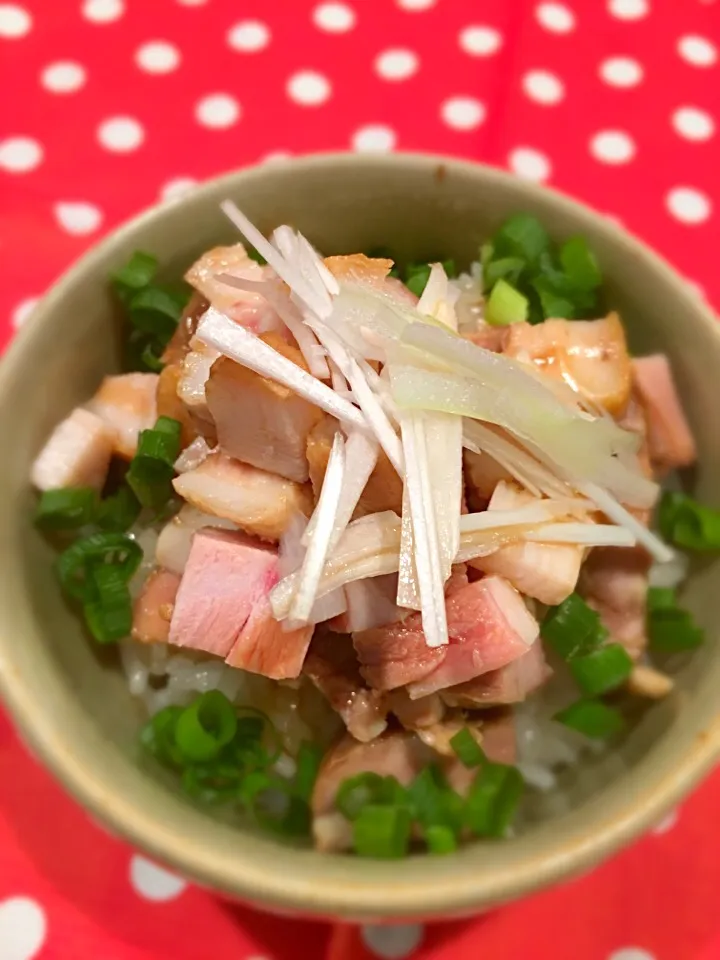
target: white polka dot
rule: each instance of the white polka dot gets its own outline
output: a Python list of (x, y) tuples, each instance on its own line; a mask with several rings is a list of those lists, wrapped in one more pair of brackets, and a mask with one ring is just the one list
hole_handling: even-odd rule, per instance
[(46, 939), (47, 923), (44, 911), (35, 900), (22, 896), (15, 896), (0, 902), (0, 944), (2, 960), (32, 960), (37, 957)]
[(169, 42), (159, 40), (146, 43), (139, 47), (135, 55), (135, 61), (139, 68), (148, 73), (161, 74), (167, 73), (176, 69), (180, 62), (181, 57), (179, 49)]
[(185, 196), (194, 189), (198, 182), (193, 179), (188, 177), (178, 177), (167, 182), (161, 187), (160, 195), (163, 200), (174, 200)]
[(519, 177), (536, 182), (543, 182), (549, 178), (551, 171), (550, 162), (546, 156), (539, 151), (529, 147), (520, 147), (513, 150), (508, 157), (509, 168)]
[(260, 162), (267, 163), (286, 161), (292, 159), (292, 153), (288, 151), (272, 151), (262, 157)]
[(596, 159), (609, 164), (621, 164), (629, 161), (635, 155), (635, 144), (631, 137), (623, 131), (607, 130), (595, 134), (590, 142), (590, 152)]
[(379, 125), (368, 125), (357, 130), (352, 139), (352, 145), (355, 150), (361, 152), (388, 152), (394, 148), (397, 138), (395, 131), (387, 126)]
[(407, 79), (417, 72), (419, 65), (419, 58), (413, 51), (405, 49), (389, 49), (380, 54), (375, 61), (375, 71), (384, 79), (390, 81), (398, 81)]
[(22, 173), (30, 171), (39, 165), (43, 157), (43, 149), (37, 141), (27, 137), (12, 137), (0, 142), (0, 168), (13, 173)]
[(692, 65), (702, 67), (712, 66), (716, 61), (718, 56), (717, 49), (712, 42), (704, 37), (696, 35), (685, 35), (678, 42), (678, 52), (683, 59)]
[(83, 66), (71, 61), (59, 61), (44, 68), (41, 74), (41, 85), (50, 92), (62, 94), (75, 92), (83, 86), (86, 80), (86, 72)]
[(710, 215), (712, 207), (710, 199), (700, 191), (691, 187), (676, 187), (669, 191), (666, 197), (666, 204), (672, 216), (684, 223), (691, 224), (698, 224), (704, 222)]
[(643, 949), (635, 947), (628, 947), (615, 951), (608, 956), (608, 960), (656, 960), (653, 954)]
[(406, 925), (384, 926), (366, 925), (361, 928), (361, 936), (366, 946), (377, 956), (383, 960), (403, 960), (411, 955), (421, 944), (424, 932), (424, 927), (417, 925)]
[(449, 126), (458, 130), (472, 130), (481, 124), (485, 118), (486, 112), (484, 105), (477, 99), (464, 96), (458, 96), (446, 100), (441, 107), (441, 115), (444, 122)]
[(195, 116), (198, 123), (209, 128), (222, 129), (230, 127), (238, 121), (242, 113), (241, 105), (233, 96), (224, 93), (210, 94), (196, 103)]
[(639, 83), (643, 77), (643, 68), (636, 60), (626, 57), (613, 57), (603, 61), (600, 66), (600, 75), (604, 82), (613, 86), (622, 87), (630, 87)]
[(57, 221), (68, 234), (82, 236), (96, 231), (102, 222), (103, 216), (102, 212), (96, 205), (86, 202), (67, 202), (60, 201), (53, 206), (53, 211)]
[(635, 20), (640, 19), (648, 14), (649, 10), (649, 5), (647, 0), (609, 0), (608, 7), (610, 14), (617, 19), (628, 20)]
[(268, 46), (271, 36), (269, 28), (262, 22), (255, 20), (248, 20), (237, 23), (229, 30), (227, 36), (227, 42), (232, 49), (242, 53), (253, 53), (261, 50)]
[(715, 126), (713, 118), (706, 112), (700, 109), (692, 107), (682, 107), (675, 111), (672, 117), (672, 124), (677, 133), (689, 140), (701, 141), (709, 139), (714, 134)]
[(539, 103), (547, 105), (558, 103), (564, 96), (565, 92), (563, 82), (555, 75), (545, 70), (534, 70), (525, 74), (522, 81), (523, 89), (527, 96)]
[(188, 6), (200, 6), (205, 4), (209, 0), (177, 0), (181, 5)]
[(356, 15), (353, 9), (344, 3), (331, 2), (321, 4), (313, 10), (313, 21), (316, 27), (328, 32), (339, 33), (348, 31), (354, 27), (356, 20)]
[(102, 146), (111, 151), (123, 153), (135, 150), (142, 144), (145, 135), (144, 130), (140, 123), (132, 117), (119, 116), (107, 119), (100, 124), (97, 131), (98, 138)]
[(11, 322), (14, 329), (18, 329), (23, 326), (39, 302), (39, 297), (24, 299), (15, 307), (11, 314)]
[(181, 894), (187, 886), (186, 881), (139, 855), (133, 855), (130, 864), (130, 880), (134, 890), (144, 898), (153, 901), (167, 901), (175, 898)]
[(303, 106), (316, 106), (325, 102), (331, 96), (331, 84), (324, 75), (310, 70), (305, 70), (292, 75), (288, 81), (286, 91), (290, 99)]
[(82, 14), (86, 19), (96, 23), (106, 23), (114, 21), (118, 19), (124, 14), (125, 8), (124, 0), (85, 0), (82, 9)]
[(434, 6), (437, 0), (397, 0), (398, 5), (404, 10), (413, 11), (421, 11), (426, 10)]
[(575, 25), (575, 17), (573, 11), (563, 4), (550, 2), (539, 4), (536, 8), (536, 16), (540, 24), (546, 29), (552, 32), (559, 33), (567, 33), (573, 30)]
[[(661, 835), (666, 833), (672, 829), (676, 824), (678, 820), (678, 811), (673, 808), (652, 830), (653, 835)], [(693, 287), (693, 292), (697, 293), (696, 289), (697, 285), (689, 282), (689, 286)], [(702, 291), (698, 295), (702, 298)]]
[(30, 15), (24, 8), (14, 4), (0, 4), (0, 38), (13, 39), (17, 39), (26, 35), (30, 30), (32, 26), (32, 19)]
[(498, 51), (502, 44), (502, 34), (493, 27), (483, 26), (469, 26), (462, 30), (459, 36), (459, 45), (464, 52), (473, 56), (489, 56)]

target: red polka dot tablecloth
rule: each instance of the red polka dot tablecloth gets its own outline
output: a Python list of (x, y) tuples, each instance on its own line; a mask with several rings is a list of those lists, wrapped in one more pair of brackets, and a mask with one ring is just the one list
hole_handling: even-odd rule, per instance
[[(619, 221), (671, 260), (700, 297), (720, 306), (720, 179), (720, 0), (341, 0), (23, 0), (0, 2), (0, 335), (4, 343), (22, 323), (32, 323), (32, 307), (57, 276), (91, 244), (141, 208), (180, 196), (204, 179), (240, 165), (319, 150), (424, 150), (478, 159), (564, 190)], [(719, 773), (651, 833), (589, 876), (473, 921), (384, 931), (277, 920), (225, 903), (169, 874), (99, 829), (23, 750), (6, 719), (0, 716), (0, 960), (370, 960), (374, 958), (428, 960), (720, 960)]]

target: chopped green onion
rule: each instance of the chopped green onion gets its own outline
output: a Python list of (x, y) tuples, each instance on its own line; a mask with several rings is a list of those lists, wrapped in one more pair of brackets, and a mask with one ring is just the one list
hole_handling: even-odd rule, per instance
[(250, 764), (270, 766), (276, 762), (282, 752), (282, 740), (277, 729), (266, 714), (256, 708), (244, 706), (237, 710), (238, 726), (234, 744), (239, 757), (241, 754), (245, 762)]
[(455, 834), (452, 829), (442, 825), (433, 825), (425, 829), (424, 836), (429, 852), (436, 855), (443, 855), (454, 852), (457, 848), (457, 839)]
[(393, 806), (383, 806), (367, 804), (359, 813), (353, 824), (353, 842), (356, 853), (362, 856), (383, 859), (398, 859), (407, 855), (411, 829), (411, 819), (409, 811), (405, 807)]
[(593, 739), (604, 739), (618, 734), (624, 727), (624, 721), (619, 711), (598, 700), (583, 699), (558, 712), (553, 719), (567, 727)]
[(570, 239), (561, 246), (559, 253), (560, 262), (570, 283), (580, 290), (593, 290), (599, 286), (602, 279), (597, 262), (584, 237), (577, 236)]
[(677, 603), (675, 590), (671, 588), (650, 587), (647, 592), (647, 609), (649, 614), (662, 610), (673, 609), (677, 607)]
[(181, 424), (176, 420), (166, 417), (160, 417), (153, 428), (140, 433), (137, 450), (126, 475), (127, 481), (139, 501), (143, 506), (156, 510), (162, 509), (172, 495), (171, 481), (174, 474), (174, 463), (179, 453), (180, 447)]
[(659, 510), (659, 527), (664, 538), (678, 546), (696, 551), (713, 551), (720, 550), (720, 511), (702, 505), (684, 493), (666, 492), (662, 498)]
[(323, 756), (323, 751), (316, 745), (305, 740), (300, 746), (296, 760), (297, 766), (295, 778), (295, 788), (298, 796), (308, 801), (312, 793)]
[(552, 283), (546, 277), (541, 277), (533, 281), (532, 285), (539, 298), (544, 318), (571, 319), (576, 315), (576, 306), (571, 299), (557, 292)]
[(158, 263), (156, 257), (142, 251), (135, 251), (127, 264), (112, 275), (112, 279), (121, 296), (126, 296), (145, 287), (151, 283), (157, 271)]
[(494, 285), (485, 309), (485, 319), (488, 324), (500, 326), (508, 325), (518, 322), (523, 322), (527, 320), (529, 303), (527, 298), (504, 279), (500, 279)]
[(310, 820), (310, 813), (306, 802), (293, 793), (291, 785), (276, 777), (271, 777), (266, 773), (257, 771), (249, 774), (244, 778), (239, 789), (240, 798), (257, 823), (274, 832), (287, 835), (296, 836), (307, 833)]
[(440, 769), (433, 763), (423, 768), (406, 790), (406, 797), (414, 819), (427, 828), (434, 825), (442, 825), (450, 828), (454, 833), (458, 833), (462, 826), (463, 799), (450, 788)]
[(180, 450), (181, 425), (179, 421), (168, 417), (159, 417), (152, 429), (144, 430), (140, 433), (137, 451), (137, 456), (162, 460), (169, 465), (173, 465), (179, 454)]
[(578, 594), (574, 593), (559, 605), (549, 609), (542, 624), (541, 632), (543, 638), (562, 659), (569, 660), (577, 656), (589, 653), (598, 647), (607, 637), (608, 633), (602, 624), (599, 616)]
[(408, 268), (408, 275), (406, 281), (406, 285), (409, 290), (417, 296), (421, 297), (429, 278), (431, 269), (427, 263), (422, 265), (415, 265)]
[(670, 654), (677, 653), (696, 648), (703, 644), (704, 634), (701, 628), (697, 626), (691, 614), (679, 607), (654, 609), (648, 619), (648, 630), (650, 647), (654, 652)]
[(406, 798), (406, 792), (394, 776), (384, 776), (371, 772), (364, 772), (343, 782), (338, 791), (335, 800), (336, 808), (349, 820), (355, 820), (359, 815), (362, 809), (369, 804), (378, 805), (396, 805), (404, 802)]
[(179, 717), (183, 711), (183, 707), (172, 705), (161, 710), (145, 723), (141, 730), (139, 739), (142, 746), (160, 761), (173, 766), (181, 766), (183, 762), (175, 743), (175, 728)]
[(94, 638), (101, 643), (111, 643), (127, 637), (131, 633), (133, 614), (132, 602), (125, 577), (121, 567), (115, 565), (99, 564), (90, 569), (89, 575), (93, 585), (94, 598), (86, 601), (84, 605), (85, 620)]
[(234, 738), (237, 728), (237, 721), (235, 709), (225, 695), (218, 690), (210, 690), (199, 697), (183, 711), (177, 721), (175, 732), (175, 740), (179, 751), (187, 760), (200, 762), (214, 759), (220, 752), (222, 748)]
[(616, 643), (611, 643), (583, 656), (576, 657), (569, 661), (570, 670), (575, 680), (583, 692), (590, 696), (602, 694), (617, 688), (626, 681), (633, 667), (633, 662), (623, 646)]
[(493, 254), (504, 257), (511, 256), (520, 258), (525, 261), (536, 261), (549, 246), (550, 241), (547, 233), (538, 219), (528, 214), (518, 214), (507, 219), (492, 237)]
[(480, 746), (468, 728), (465, 727), (452, 737), (449, 742), (454, 751), (462, 763), (469, 768), (479, 766), (485, 762), (485, 756)]
[(148, 371), (158, 373), (162, 371), (164, 367), (161, 357), (164, 351), (166, 344), (160, 340), (152, 340), (145, 343), (140, 354), (140, 362)]
[(177, 297), (167, 290), (154, 286), (146, 286), (133, 295), (128, 304), (129, 315), (131, 322), (135, 328), (147, 334), (151, 334), (166, 340), (171, 337), (176, 327), (183, 308)]
[(247, 249), (247, 254), (249, 258), (262, 266), (266, 265), (267, 263), (266, 259), (253, 247), (249, 246), (245, 249)]
[(92, 488), (58, 488), (44, 491), (41, 495), (35, 513), (35, 523), (48, 530), (65, 530), (76, 529), (91, 522), (93, 518), (97, 501), (97, 494)]
[(203, 802), (212, 804), (225, 803), (237, 799), (242, 773), (242, 769), (223, 763), (201, 763), (186, 766), (182, 774), (182, 787), (188, 795)]
[(97, 599), (96, 587), (91, 575), (94, 568), (104, 564), (111, 564), (118, 568), (124, 581), (129, 581), (142, 561), (142, 550), (133, 539), (123, 534), (113, 533), (98, 533), (77, 541), (60, 554), (56, 562), (58, 574), (63, 588), (68, 594), (76, 599), (88, 602)]
[(515, 767), (493, 763), (486, 763), (476, 776), (467, 799), (465, 809), (465, 819), (467, 824), (476, 835), (487, 837), (501, 837), (505, 835), (512, 821), (522, 796), (524, 784), (521, 774)]
[(113, 494), (103, 499), (97, 508), (96, 523), (102, 530), (116, 532), (123, 532), (129, 529), (138, 518), (141, 508), (140, 504), (133, 492), (128, 486), (123, 485)]
[(525, 261), (516, 257), (507, 257), (496, 260), (489, 261), (483, 272), (483, 280), (487, 288), (493, 287), (495, 283), (502, 279), (515, 286), (518, 282), (525, 266)]

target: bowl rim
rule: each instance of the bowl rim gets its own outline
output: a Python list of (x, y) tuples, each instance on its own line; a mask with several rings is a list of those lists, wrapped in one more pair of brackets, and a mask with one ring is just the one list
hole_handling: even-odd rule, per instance
[[(109, 804), (100, 771), (85, 763), (61, 724), (43, 710), (43, 697), (13, 659), (13, 640), (0, 636), (0, 694), (27, 744), (71, 794), (116, 834), (200, 884), (267, 908), (318, 916), (339, 915), (348, 918), (436, 917), (468, 913), (521, 896), (564, 878), (582, 873), (653, 824), (706, 774), (720, 753), (720, 714), (706, 730), (697, 731), (691, 747), (656, 777), (651, 789), (632, 794), (626, 803), (617, 803), (612, 816), (597, 815), (590, 835), (568, 814), (567, 842), (540, 845), (536, 855), (518, 859), (516, 840), (493, 850), (516, 850), (507, 857), (493, 855), (493, 870), (479, 871), (465, 850), (448, 859), (457, 867), (447, 874), (439, 864), (429, 872), (407, 868), (416, 858), (397, 866), (373, 862), (362, 864), (348, 858), (288, 851), (288, 865), (296, 869), (272, 870), (284, 852), (273, 842), (258, 842), (257, 850), (275, 851), (278, 859), (256, 864), (251, 857), (212, 861), (211, 848), (191, 838), (179, 847), (169, 821), (162, 824), (120, 793)], [(371, 166), (380, 170), (403, 166), (429, 173), (441, 168), (484, 180), (516, 195), (548, 200), (579, 222), (590, 223), (608, 242), (639, 259), (684, 302), (688, 314), (720, 343), (720, 328), (711, 311), (665, 259), (603, 215), (556, 190), (518, 179), (499, 169), (446, 156), (412, 152), (365, 156), (331, 151), (272, 163), (292, 172), (332, 166), (344, 167)], [(11, 369), (22, 365), (36, 340), (45, 338), (48, 318), (61, 306), (67, 291), (97, 266), (107, 254), (169, 210), (188, 201), (198, 202), (225, 189), (230, 196), (239, 181), (263, 176), (271, 165), (256, 164), (209, 179), (186, 196), (151, 207), (122, 224), (73, 264), (50, 289), (33, 312), (33, 319), (14, 337), (0, 367), (0, 398)], [(302, 865), (311, 862), (316, 866), (305, 877)], [(171, 804), (170, 814), (181, 813), (177, 804)], [(121, 758), (120, 766), (133, 763), (129, 758)], [(573, 813), (586, 811), (590, 801)], [(432, 879), (443, 875), (442, 885)]]

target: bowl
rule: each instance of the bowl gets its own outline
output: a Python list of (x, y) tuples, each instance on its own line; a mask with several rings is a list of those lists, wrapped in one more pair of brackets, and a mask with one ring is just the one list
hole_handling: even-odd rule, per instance
[(701, 455), (693, 489), (704, 502), (717, 503), (720, 486), (720, 447), (715, 404), (720, 366), (720, 330), (688, 286), (667, 264), (607, 219), (557, 194), (479, 165), (420, 155), (371, 156), (323, 155), (239, 171), (210, 182), (186, 198), (150, 210), (116, 231), (74, 266), (50, 291), (11, 347), (0, 368), (0, 429), (6, 457), (0, 480), (0, 689), (26, 743), (94, 817), (154, 858), (212, 890), (279, 913), (372, 921), (469, 915), (585, 871), (653, 825), (707, 772), (720, 752), (719, 562), (708, 563), (693, 570), (683, 598), (707, 633), (707, 643), (678, 673), (676, 693), (648, 709), (618, 749), (565, 772), (560, 787), (569, 809), (553, 817), (539, 817), (518, 836), (503, 843), (477, 843), (447, 857), (381, 863), (280, 846), (272, 839), (219, 821), (190, 805), (161, 777), (138, 766), (135, 737), (143, 717), (129, 695), (112, 653), (92, 645), (62, 597), (52, 567), (53, 551), (31, 525), (33, 498), (28, 479), (31, 462), (53, 425), (75, 405), (89, 397), (104, 374), (117, 368), (119, 349), (115, 311), (106, 278), (138, 247), (157, 254), (168, 277), (177, 277), (204, 248), (238, 239), (218, 208), (222, 198), (233, 198), (263, 231), (286, 222), (298, 227), (325, 253), (343, 253), (383, 246), (411, 259), (451, 256), (465, 265), (477, 256), (478, 244), (505, 216), (523, 210), (538, 216), (557, 239), (582, 232), (595, 251), (605, 277), (609, 303), (622, 313), (634, 351), (660, 350), (669, 353)]

